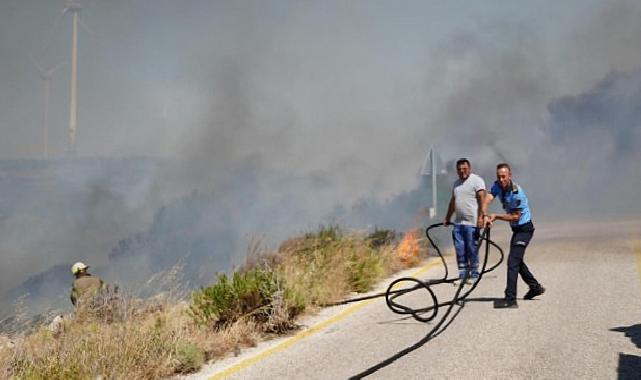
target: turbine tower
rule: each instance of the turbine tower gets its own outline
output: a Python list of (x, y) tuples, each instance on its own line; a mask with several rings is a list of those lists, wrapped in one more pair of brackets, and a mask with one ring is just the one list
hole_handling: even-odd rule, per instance
[(49, 103), (50, 83), (54, 72), (58, 70), (62, 65), (62, 63), (55, 66), (50, 67), (47, 69), (43, 69), (38, 63), (34, 61), (34, 64), (38, 70), (40, 74), (40, 78), (44, 81), (44, 107), (43, 130), (43, 155), (46, 160), (48, 157), (48, 138), (49, 116)]
[(68, 133), (68, 155), (73, 156), (76, 152), (77, 115), (77, 54), (78, 32), (79, 14), (81, 7), (76, 0), (65, 0), (65, 7), (63, 10), (63, 15), (68, 13), (72, 14), (72, 44), (71, 67), (70, 98), (69, 128)]
[(423, 163), (420, 174), (423, 176), (430, 176), (431, 182), (431, 191), (432, 199), (431, 203), (432, 207), (429, 208), (429, 219), (435, 219), (438, 215), (437, 204), (438, 206), (437, 187), (437, 176), (440, 174), (446, 174), (447, 172), (443, 167), (442, 160), (433, 146), (430, 147)]

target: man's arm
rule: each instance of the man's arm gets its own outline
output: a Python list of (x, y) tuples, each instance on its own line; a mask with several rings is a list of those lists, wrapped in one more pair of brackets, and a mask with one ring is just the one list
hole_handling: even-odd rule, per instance
[(489, 216), (487, 211), (490, 203), (493, 201), (494, 197), (490, 191), (489, 193), (485, 194), (482, 204), (481, 211), (480, 215), (483, 215), (483, 220), (482, 224), (484, 227), (488, 227), (492, 224), (493, 220), (490, 220), (490, 216)]
[(76, 287), (73, 287), (70, 293), (70, 299), (71, 301), (73, 306), (76, 306), (77, 298), (77, 292), (75, 288)]
[(485, 225), (491, 225), (494, 220), (502, 220), (508, 222), (517, 222), (520, 218), (522, 213), (521, 209), (512, 209), (509, 213), (501, 214), (493, 214), (487, 215), (487, 207), (491, 201), (487, 201), (487, 197), (493, 199), (493, 195), (489, 194), (486, 198), (486, 202), (484, 202), (485, 207), (484, 212), (486, 214), (485, 219), (486, 220)]
[(445, 219), (444, 219), (443, 223), (446, 227), (448, 225), (451, 218), (455, 210), (455, 200), (454, 195), (452, 195), (449, 202), (448, 208)]
[(484, 217), (485, 213), (483, 211), (486, 194), (486, 191), (483, 189), (476, 191), (476, 195), (478, 208), (477, 227), (482, 228), (483, 226)]
[(508, 222), (514, 222), (519, 220), (521, 215), (521, 210), (519, 209), (520, 210), (515, 210), (511, 213), (507, 214), (491, 214), (490, 217), (491, 223), (495, 220), (502, 220)]

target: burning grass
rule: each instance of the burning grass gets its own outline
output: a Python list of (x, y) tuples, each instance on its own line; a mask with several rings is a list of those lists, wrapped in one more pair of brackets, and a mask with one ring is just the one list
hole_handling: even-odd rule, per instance
[(418, 263), (425, 248), (421, 246), (417, 232), (406, 233), (398, 246), (394, 244), (395, 234), (391, 231), (377, 231), (369, 235), (344, 231), (335, 225), (285, 241), (276, 252), (261, 255), (253, 244), (254, 253), (246, 265), (230, 276), (219, 274), (215, 284), (194, 292), (190, 303), (177, 303), (159, 299), (142, 301), (111, 293), (102, 295), (89, 310), (79, 310), (72, 319), (66, 319), (57, 331), (53, 332), (44, 327), (28, 335), (12, 349), (0, 349), (0, 377), (39, 379), (112, 378), (159, 378), (198, 370), (205, 361), (222, 357), (251, 346), (268, 335), (282, 333), (295, 328), (296, 316), (321, 305), (339, 300), (354, 291), (367, 291), (377, 282), (398, 270)]
[(424, 249), (421, 243), (421, 239), (420, 239), (422, 231), (419, 229), (412, 229), (407, 231), (403, 237), (397, 248), (397, 257), (407, 266), (412, 266), (418, 264), (422, 260), (421, 253)]

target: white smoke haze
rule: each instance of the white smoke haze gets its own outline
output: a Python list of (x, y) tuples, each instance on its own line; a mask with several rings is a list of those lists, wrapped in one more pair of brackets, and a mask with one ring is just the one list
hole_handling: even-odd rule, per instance
[[(430, 144), (448, 161), (465, 155), (491, 185), (496, 162), (509, 161), (532, 201), (535, 218), (607, 212), (639, 214), (635, 191), (641, 184), (639, 167), (641, 135), (641, 5), (631, 1), (588, 2), (474, 6), (463, 9), (425, 2), (223, 2), (166, 0), (157, 2), (89, 1), (81, 16), (90, 31), (80, 31), (79, 160), (96, 160), (76, 167), (63, 160), (68, 106), (68, 67), (53, 76), (50, 123), (50, 149), (57, 160), (46, 169), (14, 171), (3, 165), (0, 211), (0, 294), (52, 266), (85, 260), (108, 276), (109, 252), (127, 252), (138, 257), (117, 267), (146, 273), (186, 256), (208, 261), (224, 270), (239, 262), (251, 236), (262, 235), (271, 245), (292, 234), (350, 215), (354, 205), (366, 199), (387, 226), (398, 228), (410, 223), (417, 209), (389, 210), (395, 204), (428, 206), (429, 198), (419, 199), (417, 172)], [(0, 131), (12, 139), (0, 138), (0, 158), (41, 158), (42, 82), (28, 65), (30, 55), (51, 65), (68, 57), (69, 19), (53, 26), (62, 5), (38, 0), (27, 4), (13, 0), (0, 13)], [(122, 272), (117, 280), (125, 280), (131, 273)], [(20, 182), (27, 172), (34, 180)]]

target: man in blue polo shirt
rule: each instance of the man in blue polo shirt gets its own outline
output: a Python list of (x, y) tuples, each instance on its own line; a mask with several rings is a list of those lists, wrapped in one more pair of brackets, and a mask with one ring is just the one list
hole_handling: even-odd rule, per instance
[[(535, 278), (528, 268), (524, 261), (525, 250), (531, 239), (535, 230), (532, 221), (527, 197), (522, 187), (512, 181), (511, 168), (507, 163), (497, 164), (497, 179), (483, 203), (484, 224), (489, 227), (496, 220), (501, 220), (509, 222), (513, 232), (510, 244), (510, 249), (508, 257), (507, 284), (505, 291), (505, 298), (494, 305), (498, 308), (518, 308), (516, 299), (517, 291), (517, 279), (519, 274), (529, 287), (529, 291), (525, 294), (524, 299), (531, 299), (544, 293), (545, 289)], [(487, 208), (495, 197), (499, 198), (506, 213), (487, 215)]]

